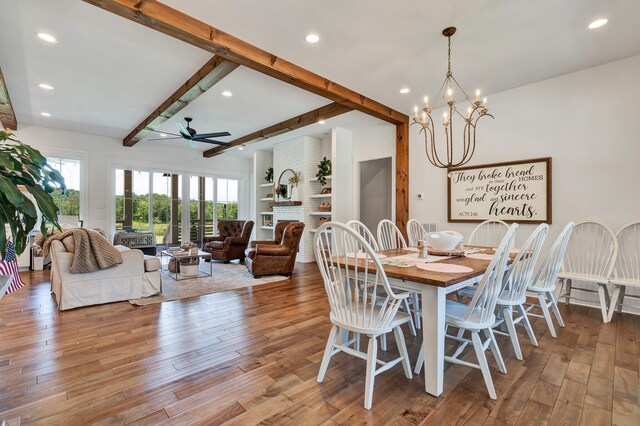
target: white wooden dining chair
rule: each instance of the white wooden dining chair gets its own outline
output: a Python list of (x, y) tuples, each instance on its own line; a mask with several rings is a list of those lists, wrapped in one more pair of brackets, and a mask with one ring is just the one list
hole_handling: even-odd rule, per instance
[[(409, 297), (409, 293), (395, 294), (390, 286), (382, 265), (373, 248), (352, 228), (337, 222), (327, 222), (318, 228), (314, 237), (314, 246), (316, 258), (324, 283), (330, 306), (330, 319), (333, 325), (329, 335), (317, 378), (319, 384), (323, 381), (332, 356), (340, 351), (367, 361), (366, 368), (364, 408), (371, 409), (375, 376), (402, 362), (406, 378), (411, 379), (412, 374), (404, 337), (400, 326), (408, 322), (410, 318), (407, 314), (398, 311), (404, 301)], [(377, 338), (393, 330), (400, 356), (393, 360), (385, 362), (377, 358)], [(340, 329), (369, 336), (368, 351), (364, 353), (352, 347), (355, 343), (355, 339), (342, 343), (338, 338)], [(359, 286), (358, 282), (368, 282), (369, 286)], [(379, 295), (385, 296), (381, 304)]]
[(353, 219), (345, 223), (347, 226), (355, 230), (358, 234), (364, 238), (366, 242), (370, 244), (375, 251), (380, 251), (380, 248), (376, 239), (373, 234), (365, 224), (358, 220)]
[[(598, 295), (603, 320), (606, 324), (609, 320), (608, 313), (610, 301), (607, 285), (614, 269), (618, 248), (618, 242), (616, 236), (608, 226), (598, 222), (587, 221), (576, 224), (567, 248), (558, 277), (566, 284), (565, 293), (560, 296), (565, 298), (566, 305), (572, 299), (586, 301), (590, 300), (577, 297), (572, 294), (575, 290)], [(573, 287), (573, 280), (597, 285), (597, 290), (585, 287)]]
[(407, 223), (407, 233), (409, 245), (414, 247), (417, 246), (419, 241), (427, 239), (427, 232), (420, 222), (415, 219), (410, 219)]
[(486, 220), (478, 225), (472, 232), (469, 238), (468, 245), (477, 246), (494, 247), (498, 246), (509, 229), (509, 225), (503, 221), (499, 220)]
[[(373, 234), (363, 222), (354, 219), (347, 222), (345, 225), (353, 229), (369, 243), (376, 252), (381, 250)], [(404, 300), (402, 309), (411, 316), (411, 310), (409, 300)], [(409, 326), (412, 336), (416, 336), (417, 334), (413, 318), (413, 316), (409, 322)], [(383, 351), (387, 351), (386, 337), (382, 338), (381, 346)], [(359, 334), (358, 337), (357, 348), (359, 348)]]
[(407, 248), (407, 242), (399, 229), (390, 219), (382, 219), (377, 226), (377, 238), (378, 244), (381, 250), (386, 250)]
[[(446, 334), (446, 338), (456, 341), (460, 344), (451, 356), (445, 356), (444, 360), (448, 362), (481, 369), (489, 395), (493, 400), (497, 398), (491, 375), (486, 358), (485, 351), (490, 348), (501, 373), (506, 374), (507, 371), (495, 338), (493, 328), (496, 322), (495, 310), (497, 301), (503, 289), (503, 281), (510, 252), (513, 247), (518, 225), (512, 224), (497, 248), (495, 254), (489, 264), (469, 304), (465, 304), (451, 300), (447, 300), (445, 306), (445, 326), (451, 326), (470, 332), (471, 340), (459, 336)], [(475, 364), (458, 358), (469, 343), (472, 343), (479, 364)], [(415, 373), (418, 374), (424, 362), (424, 348), (422, 347), (416, 364)], [(484, 335), (486, 340), (482, 341), (481, 331)]]
[(613, 314), (616, 310), (621, 313), (625, 296), (631, 298), (640, 299), (640, 296), (636, 294), (628, 294), (626, 291), (628, 287), (640, 289), (640, 222), (634, 222), (623, 227), (617, 232), (618, 252), (613, 275), (609, 281), (614, 287), (608, 312), (608, 321), (611, 321)]
[(509, 336), (513, 346), (517, 360), (524, 360), (515, 326), (519, 324), (523, 325), (533, 346), (539, 346), (524, 306), (526, 302), (526, 292), (532, 283), (536, 264), (548, 233), (550, 227), (546, 224), (540, 224), (531, 234), (519, 250), (505, 275), (503, 283), (503, 289), (497, 301), (497, 307), (500, 317), (493, 328), (498, 327), (502, 324), (506, 324)]
[[(564, 323), (558, 308), (554, 293), (556, 289), (556, 283), (563, 259), (575, 225), (575, 222), (569, 222), (554, 242), (546, 258), (541, 264), (534, 277), (528, 291), (536, 295), (538, 299), (538, 303), (532, 304), (527, 304), (527, 313), (529, 316), (544, 317), (551, 334), (553, 337), (557, 337), (551, 314), (553, 312), (560, 327), (564, 327)], [(537, 314), (530, 312), (533, 307), (539, 307), (542, 311), (542, 315)]]
[[(405, 239), (398, 227), (391, 221), (387, 219), (383, 219), (378, 223), (377, 230), (377, 236), (378, 244), (381, 250), (386, 250), (407, 248), (408, 247)], [(421, 329), (421, 313), (419, 296), (417, 292), (412, 292), (410, 302), (411, 310), (413, 317), (413, 321), (417, 329)]]

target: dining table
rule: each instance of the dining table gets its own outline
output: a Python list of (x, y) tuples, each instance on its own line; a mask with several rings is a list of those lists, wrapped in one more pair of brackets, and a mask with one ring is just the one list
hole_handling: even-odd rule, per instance
[[(423, 336), (425, 391), (434, 396), (439, 396), (443, 393), (444, 375), (445, 340), (445, 303), (448, 295), (466, 287), (471, 286), (479, 282), (489, 265), (493, 250), (488, 247), (474, 247), (465, 246), (470, 251), (479, 254), (478, 258), (468, 257), (463, 255), (455, 256), (428, 256), (424, 258), (418, 257), (416, 248), (384, 250), (377, 252), (381, 259), (381, 263), (391, 286), (395, 290), (417, 293), (421, 296), (422, 312), (422, 330)], [(421, 263), (455, 265), (453, 269), (463, 270), (465, 272), (438, 272), (421, 269), (417, 265)]]

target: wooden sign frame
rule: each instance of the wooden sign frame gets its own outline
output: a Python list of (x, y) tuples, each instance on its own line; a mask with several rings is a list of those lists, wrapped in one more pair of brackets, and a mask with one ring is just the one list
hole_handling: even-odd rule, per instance
[(515, 161), (486, 164), (453, 168), (448, 169), (448, 173), (462, 171), (466, 171), (482, 169), (499, 168), (525, 164), (542, 163), (546, 163), (546, 216), (544, 220), (510, 219), (506, 220), (500, 216), (490, 217), (483, 217), (463, 219), (457, 218), (452, 218), (452, 212), (451, 193), (452, 185), (451, 178), (447, 176), (447, 196), (448, 222), (461, 223), (477, 223), (492, 219), (503, 220), (510, 223), (521, 223), (536, 224), (543, 223), (552, 224), (552, 158), (550, 157), (537, 158)]

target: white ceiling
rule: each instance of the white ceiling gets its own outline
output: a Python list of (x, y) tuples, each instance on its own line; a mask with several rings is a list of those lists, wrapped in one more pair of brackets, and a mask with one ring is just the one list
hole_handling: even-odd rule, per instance
[[(431, 0), (427, 1), (403, 0), (328, 0), (307, 3), (297, 0), (223, 0), (213, 3), (208, 0), (165, 0), (165, 3), (229, 33), (408, 114), (424, 93), (436, 94), (446, 71), (446, 40), (440, 35), (442, 28), (452, 25), (459, 27), (453, 39), (453, 70), (459, 82), (470, 92), (479, 87), (489, 94), (619, 59), (640, 54), (640, 2), (636, 0), (603, 1), (599, 0), (481, 0), (471, 1)], [(0, 0), (0, 61), (19, 121), (81, 132), (122, 138), (211, 57), (209, 53), (104, 11), (79, 0)], [(233, 135), (229, 140), (323, 105), (329, 101), (241, 67), (187, 107), (178, 117), (194, 116), (193, 127), (202, 132), (229, 130)], [(37, 31), (46, 31), (56, 36), (60, 42), (52, 46), (36, 38)], [(609, 24), (597, 30), (587, 30), (586, 25), (597, 17), (609, 18)], [(308, 32), (317, 32), (322, 38), (317, 45), (308, 45), (303, 39)], [(45, 92), (36, 86), (44, 81), (57, 87), (54, 92)], [(348, 126), (350, 118), (361, 120), (359, 114), (348, 114), (341, 125)], [(224, 89), (232, 90), (234, 96), (226, 99), (219, 94)], [(168, 122), (161, 129), (175, 132), (174, 122)], [(405, 96), (398, 92), (404, 85), (412, 90)], [(42, 110), (52, 113), (51, 119), (39, 116)], [(313, 125), (307, 131), (318, 133)], [(200, 144), (203, 151), (210, 145)]]

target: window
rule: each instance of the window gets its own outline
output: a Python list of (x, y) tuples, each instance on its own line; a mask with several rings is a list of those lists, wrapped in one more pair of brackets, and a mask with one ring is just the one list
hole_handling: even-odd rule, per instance
[(190, 240), (200, 245), (204, 236), (209, 235), (214, 235), (214, 228), (215, 224), (214, 215), (214, 186), (215, 182), (214, 178), (208, 177), (191, 176), (190, 181)]
[(81, 194), (80, 190), (81, 176), (81, 165), (80, 160), (52, 157), (48, 157), (47, 162), (63, 176), (67, 189), (67, 195), (64, 195), (61, 190), (55, 190), (52, 194), (55, 203), (59, 210), (59, 222), (63, 224), (67, 224), (76, 226), (81, 218)]
[(115, 196), (116, 216), (116, 230), (134, 230), (148, 231), (150, 226), (149, 217), (149, 188), (149, 172), (139, 171), (123, 170), (117, 169), (116, 174)]
[(238, 219), (238, 180), (226, 179), (218, 179), (217, 184), (217, 220), (232, 219)]

